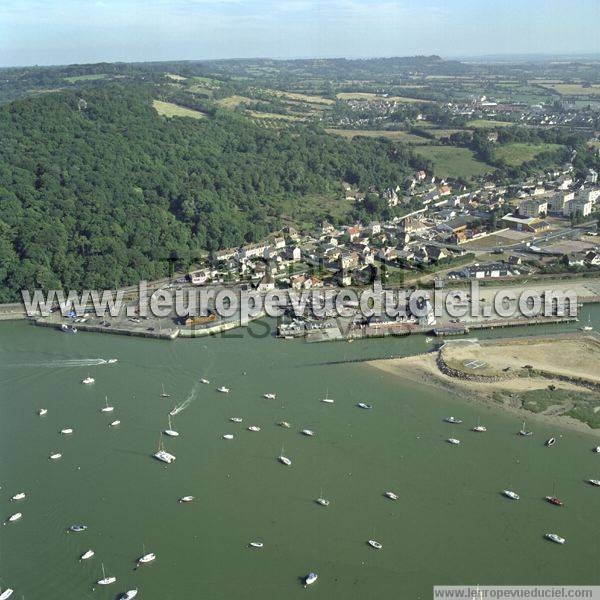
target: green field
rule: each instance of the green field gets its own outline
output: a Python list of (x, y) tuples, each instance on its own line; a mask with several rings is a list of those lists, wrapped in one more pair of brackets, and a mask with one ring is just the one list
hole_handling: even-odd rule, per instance
[(446, 146), (438, 146), (432, 145), (415, 147), (414, 152), (430, 160), (434, 163), (434, 174), (438, 177), (455, 177), (470, 178), (480, 176), (493, 171), (493, 167), (475, 159), (472, 151), (465, 148)]
[(68, 77), (63, 78), (68, 82), (72, 83), (90, 81), (99, 80), (107, 78), (109, 76), (106, 74), (91, 74), (87, 75), (76, 76)]
[(172, 103), (157, 100), (153, 100), (153, 106), (158, 113), (159, 114), (168, 117), (188, 117), (196, 119), (201, 119), (205, 116), (202, 112), (177, 105)]
[(560, 149), (562, 146), (555, 144), (510, 143), (505, 145), (499, 146), (495, 149), (495, 154), (496, 158), (504, 160), (508, 164), (514, 166), (518, 166), (533, 159), (541, 153)]
[(470, 128), (481, 129), (487, 129), (491, 128), (509, 126), (514, 125), (514, 123), (503, 121), (498, 121), (486, 119), (474, 119), (466, 123), (466, 127)]
[(550, 83), (552, 84), (545, 83), (541, 86), (562, 95), (575, 95), (596, 96), (600, 96), (600, 85), (596, 84), (587, 87), (581, 84)]
[(295, 227), (300, 230), (305, 229), (310, 230), (314, 229), (315, 224), (322, 220), (328, 220), (333, 217), (348, 220), (355, 202), (342, 199), (337, 194), (320, 194), (318, 195), (308, 195), (298, 199), (291, 199), (287, 201), (283, 207), (282, 221)]
[(429, 144), (429, 139), (403, 131), (375, 130), (360, 130), (338, 129), (325, 129), (328, 133), (341, 136), (348, 139), (352, 139), (359, 136), (376, 138), (381, 137), (392, 140), (412, 144), (420, 145)]

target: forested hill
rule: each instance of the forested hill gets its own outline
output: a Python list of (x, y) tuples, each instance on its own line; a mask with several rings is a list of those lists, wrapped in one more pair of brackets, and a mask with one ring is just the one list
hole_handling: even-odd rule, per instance
[(350, 144), (311, 128), (281, 131), (265, 129), (236, 114), (218, 112), (213, 117), (201, 119), (159, 117), (153, 108), (150, 88), (110, 85), (82, 91), (57, 92), (11, 103), (0, 108), (0, 301), (15, 300), (24, 288), (101, 288), (134, 283), (140, 278), (153, 278), (166, 274), (168, 257), (179, 256), (183, 262), (200, 248), (210, 250), (256, 240), (280, 226), (281, 205), (306, 194), (338, 190), (341, 180), (380, 187), (398, 183), (409, 170), (410, 156), (400, 146), (362, 138)]

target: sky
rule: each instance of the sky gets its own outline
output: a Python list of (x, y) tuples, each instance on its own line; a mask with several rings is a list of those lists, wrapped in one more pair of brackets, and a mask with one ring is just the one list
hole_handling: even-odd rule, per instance
[(445, 57), (514, 54), (600, 54), (600, 0), (0, 0), (0, 66), (14, 66), (83, 63), (106, 61), (193, 60), (260, 57), (280, 58), (409, 56), (419, 54), (437, 54)]

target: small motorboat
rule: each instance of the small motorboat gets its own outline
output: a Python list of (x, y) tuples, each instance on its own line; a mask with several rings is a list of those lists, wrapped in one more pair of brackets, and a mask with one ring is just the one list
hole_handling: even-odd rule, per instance
[(89, 376), (88, 376), (84, 379), (83, 379), (81, 383), (84, 385), (90, 385), (94, 383), (95, 383), (95, 379)]
[(600, 480), (594, 479), (589, 479), (586, 481), (592, 485), (597, 486), (599, 486), (600, 488)]
[(81, 524), (74, 524), (69, 527), (70, 532), (82, 532), (87, 530), (87, 525)]
[(368, 544), (372, 547), (379, 550), (382, 549), (382, 544), (379, 542), (375, 540), (368, 540)]
[(98, 585), (108, 585), (113, 583), (116, 582), (116, 577), (112, 576), (106, 576), (104, 568), (104, 566), (102, 563), (102, 572), (103, 576), (102, 579), (101, 579), (97, 581)]
[(23, 515), (19, 512), (17, 512), (8, 517), (7, 522), (15, 522), (21, 519)]
[(180, 407), (175, 407), (169, 412), (169, 416), (176, 416), (180, 411)]
[(156, 554), (152, 553), (147, 553), (140, 557), (137, 561), (138, 564), (146, 564), (152, 562), (156, 559)]
[(259, 549), (264, 547), (264, 544), (261, 542), (255, 541), (253, 541), (249, 543), (249, 547)]
[(261, 430), (262, 429), (258, 426), (256, 426), (252, 425), (247, 428), (248, 431), (256, 432), (260, 432)]
[(14, 592), (14, 590), (10, 588), (6, 588), (1, 594), (0, 592), (0, 600), (6, 600), (11, 597), (11, 596)]
[(266, 393), (262, 396), (266, 399), (276, 399), (276, 394), (274, 393)]
[(303, 429), (301, 432), (303, 435), (311, 437), (314, 436), (314, 431), (313, 431), (309, 429)]
[(237, 423), (241, 423), (243, 422), (243, 418), (241, 417), (231, 417), (229, 420), (232, 422)]
[(20, 492), (12, 496), (11, 501), (18, 501), (22, 500), (26, 498), (26, 493), (24, 492)]
[(80, 560), (87, 560), (92, 558), (95, 554), (95, 553), (93, 550), (89, 549), (80, 556)]
[(38, 411), (38, 415), (40, 416), (44, 416), (48, 413), (47, 409), (43, 408), (40, 408)]
[(553, 446), (556, 442), (556, 438), (552, 437), (545, 441), (545, 444), (548, 448), (549, 447)]
[(513, 500), (518, 500), (521, 498), (520, 497), (516, 492), (509, 490), (503, 490), (503, 495)]
[(447, 441), (449, 444), (456, 445), (460, 445), (461, 441), (455, 438), (448, 438)]
[(318, 577), (317, 573), (311, 572), (310, 572), (305, 579), (304, 587), (306, 588), (307, 587), (313, 584), (317, 581)]
[(58, 453), (54, 453), (49, 456), (49, 459), (53, 460), (57, 460), (61, 458), (62, 456), (62, 454), (57, 452)]
[(200, 381), (200, 383), (207, 385), (210, 384), (210, 381), (204, 378), (201, 378)]
[(452, 416), (445, 418), (444, 421), (451, 424), (461, 424), (464, 422), (460, 419), (456, 418)]
[(389, 499), (392, 500), (396, 501), (399, 497), (394, 493), (390, 491), (386, 491), (385, 493), (384, 491), (384, 496)]
[(289, 422), (285, 421), (280, 421), (278, 424), (280, 427), (287, 428), (289, 429), (291, 425), (290, 424)]
[(188, 503), (193, 501), (195, 497), (190, 495), (186, 496), (184, 496), (179, 499), (179, 503)]
[(60, 433), (63, 435), (68, 435), (73, 433), (73, 429), (71, 428), (63, 428), (65, 429), (61, 429)]
[(107, 364), (116, 364), (118, 361), (118, 359), (116, 358), (112, 358), (107, 360)]
[(136, 597), (138, 593), (138, 589), (134, 589), (123, 593), (117, 598), (120, 600), (130, 600)]
[(557, 534), (553, 533), (547, 533), (546, 535), (545, 533), (545, 538), (549, 540), (562, 545), (566, 542), (565, 538), (562, 537)]
[(600, 453), (600, 446), (597, 446), (592, 450), (596, 453)]
[(322, 495), (321, 493), (321, 497), (320, 497), (316, 499), (316, 503), (322, 506), (327, 507), (330, 505), (330, 500), (327, 499), (322, 497)]
[(76, 327), (70, 326), (67, 324), (63, 323), (62, 325), (61, 323), (61, 331), (65, 333), (70, 333), (74, 334), (78, 331)]
[(221, 386), (217, 388), (217, 391), (223, 393), (229, 393), (230, 391), (230, 389), (224, 386)]
[(109, 427), (115, 427), (119, 425), (120, 425), (121, 421), (119, 420), (113, 420), (109, 425)]
[(372, 405), (363, 402), (359, 402), (358, 401), (357, 406), (362, 409), (368, 410), (373, 408)]
[(564, 506), (564, 503), (558, 498), (554, 496), (546, 496), (545, 499), (548, 503), (558, 506)]
[(223, 434), (222, 438), (227, 440), (231, 440), (234, 439), (234, 435), (232, 434)]

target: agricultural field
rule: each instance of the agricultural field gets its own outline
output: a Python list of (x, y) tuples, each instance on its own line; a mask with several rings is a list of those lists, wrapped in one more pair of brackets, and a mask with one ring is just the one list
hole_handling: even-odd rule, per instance
[(365, 100), (369, 101), (382, 100), (410, 103), (431, 103), (431, 100), (427, 100), (407, 97), (399, 96), (390, 96), (384, 97), (376, 93), (364, 92), (341, 92), (335, 95), (339, 100)]
[(240, 105), (245, 103), (250, 104), (256, 102), (253, 99), (243, 96), (234, 95), (229, 97), (221, 99), (216, 101), (216, 104), (224, 108), (233, 109)]
[(572, 95), (595, 96), (600, 96), (600, 84), (595, 84), (590, 86), (586, 86), (580, 83), (576, 84), (556, 83), (545, 83), (540, 85), (545, 88), (555, 92), (561, 95)]
[(466, 127), (476, 129), (485, 129), (515, 125), (514, 123), (505, 121), (498, 121), (487, 119), (474, 119), (466, 123)]
[(312, 95), (290, 92), (285, 92), (277, 90), (269, 90), (275, 95), (285, 100), (290, 100), (304, 103), (313, 104), (331, 105), (335, 103), (335, 101), (331, 99), (322, 97), (323, 96)]
[(170, 117), (190, 117), (196, 119), (200, 119), (206, 116), (202, 112), (184, 107), (171, 103), (157, 100), (153, 100), (153, 106), (159, 115)]
[(363, 130), (335, 129), (330, 128), (325, 130), (330, 134), (342, 136), (347, 139), (352, 139), (356, 137), (371, 137), (375, 138), (382, 137), (390, 140), (397, 141), (409, 144), (422, 145), (430, 143), (430, 141), (426, 138), (403, 131), (377, 130)]
[(414, 147), (414, 152), (430, 160), (434, 163), (434, 174), (438, 177), (459, 177), (467, 179), (473, 177), (481, 176), (494, 171), (493, 167), (476, 159), (472, 151), (468, 149), (459, 147), (447, 146), (426, 145)]
[(72, 83), (101, 80), (105, 79), (109, 76), (106, 74), (90, 74), (86, 75), (83, 75), (67, 77), (64, 77), (64, 80), (69, 81), (67, 82)]
[(524, 163), (534, 159), (538, 155), (543, 152), (559, 150), (562, 146), (555, 144), (550, 144), (510, 143), (496, 147), (494, 153), (496, 158), (504, 160), (508, 164), (512, 166), (519, 166)]

